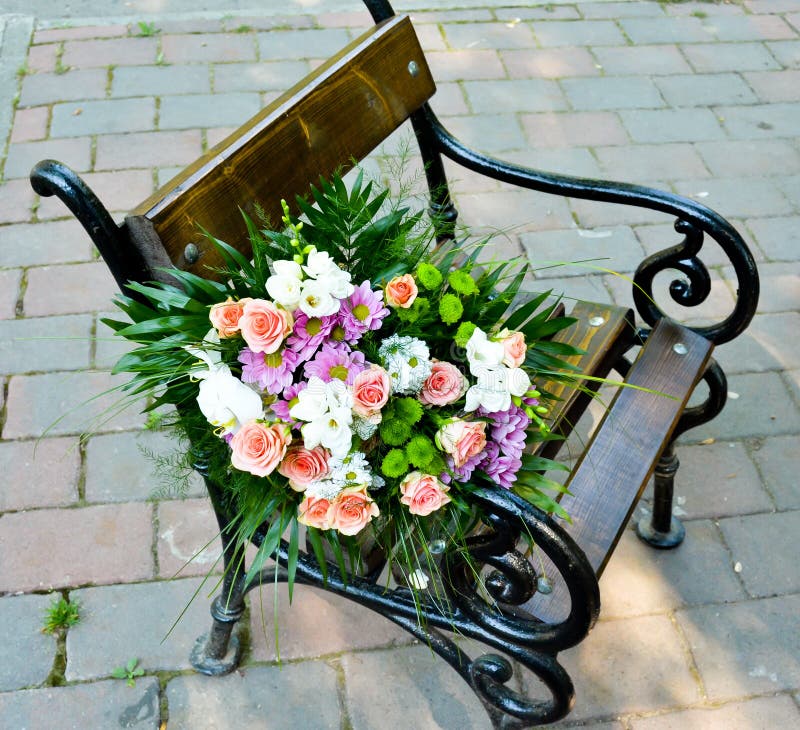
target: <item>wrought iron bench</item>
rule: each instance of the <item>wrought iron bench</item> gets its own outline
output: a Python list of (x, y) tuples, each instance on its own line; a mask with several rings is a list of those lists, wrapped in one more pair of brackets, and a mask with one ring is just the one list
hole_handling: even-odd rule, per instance
[[(460, 556), (445, 552), (441, 559), (450, 580), (444, 614), (431, 604), (423, 606), (425, 625), (421, 626), (409, 591), (402, 587), (389, 591), (377, 583), (386, 558), (377, 554), (367, 575), (345, 582), (334, 565), (327, 566), (327, 582), (312, 553), (300, 557), (296, 579), (348, 598), (382, 614), (428, 644), (452, 666), (478, 694), (496, 727), (519, 727), (556, 721), (567, 714), (575, 697), (571, 680), (556, 658), (559, 652), (580, 643), (592, 627), (600, 610), (598, 580), (650, 476), (656, 472), (652, 519), (638, 523), (639, 536), (660, 548), (678, 546), (685, 532), (671, 511), (674, 476), (678, 466), (673, 445), (679, 434), (718, 415), (726, 400), (726, 376), (711, 357), (712, 348), (742, 333), (755, 311), (759, 280), (751, 254), (737, 232), (716, 213), (693, 201), (642, 187), (546, 174), (491, 159), (465, 147), (442, 126), (427, 103), (436, 88), (408, 17), (395, 17), (387, 0), (364, 0), (377, 25), (296, 85), (136, 208), (119, 227), (82, 179), (59, 162), (42, 161), (30, 176), (36, 193), (60, 197), (85, 227), (123, 291), (129, 281), (143, 282), (164, 276), (158, 268), (173, 266), (201, 273), (215, 263), (215, 252), (198, 234), (198, 225), (239, 248), (246, 239), (237, 207), (259, 202), (275, 220), (281, 216), (276, 202), (305, 192), (309, 183), (366, 156), (408, 118), (412, 122), (422, 156), (440, 243), (453, 245), (457, 214), (445, 179), (443, 158), (499, 181), (542, 193), (651, 208), (673, 216), (681, 241), (641, 262), (634, 277), (633, 302), (637, 311), (580, 301), (572, 313), (579, 321), (559, 336), (587, 351), (578, 360), (582, 370), (603, 377), (613, 369), (644, 389), (621, 388), (569, 478), (570, 493), (561, 503), (573, 519), (571, 524), (550, 517), (509, 492), (489, 489), (480, 494), (486, 525), (469, 540), (473, 559), (484, 567), (488, 601)], [(263, 581), (286, 578), (280, 565), (246, 585), (241, 557), (225, 530), (228, 520), (224, 496), (219, 484), (205, 480), (221, 528), (226, 570), (222, 592), (212, 604), (213, 628), (195, 645), (191, 662), (201, 673), (222, 674), (237, 666), (240, 650), (234, 627), (243, 613), (245, 593)], [(715, 325), (689, 328), (668, 320), (654, 301), (654, 276), (670, 268), (683, 274), (668, 288), (673, 299), (688, 307), (703, 303), (710, 291), (709, 273), (698, 257), (706, 235), (718, 243), (732, 263), (740, 292), (730, 316)], [(510, 687), (511, 658), (539, 676), (552, 696), (529, 700)], [(566, 435), (588, 403), (587, 393), (566, 390), (553, 417), (554, 428)], [(522, 533), (530, 534), (549, 565), (546, 578), (517, 547)], [(460, 650), (450, 635), (454, 632), (477, 640), (498, 651), (472, 659)], [(699, 406), (685, 407), (698, 381), (706, 382), (709, 394)], [(547, 441), (540, 452), (553, 457), (560, 442)], [(196, 469), (204, 471), (202, 453), (195, 453)], [(642, 350), (632, 363), (631, 351), (640, 345)], [(279, 563), (288, 558), (284, 544)]]

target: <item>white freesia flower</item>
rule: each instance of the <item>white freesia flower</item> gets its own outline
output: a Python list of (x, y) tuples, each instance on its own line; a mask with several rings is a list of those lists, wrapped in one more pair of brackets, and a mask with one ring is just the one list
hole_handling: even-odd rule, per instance
[(511, 405), (511, 396), (506, 386), (506, 368), (502, 367), (493, 369), (485, 368), (478, 371), (476, 384), (469, 388), (466, 394), (465, 411), (475, 411), (478, 407), (482, 407), (489, 412), (507, 411)]
[(306, 449), (312, 449), (316, 446), (321, 445), (329, 449), (334, 457), (343, 458), (349, 451), (352, 441), (352, 396), (343, 382), (335, 379), (328, 384), (316, 376), (312, 376), (309, 380), (308, 387), (299, 393), (297, 402), (290, 410), (291, 417), (306, 422), (301, 428)]
[(487, 334), (477, 327), (467, 343), (466, 352), (471, 374), (477, 376), (479, 371), (486, 368), (495, 369), (502, 364), (505, 353), (502, 343), (489, 340)]
[(296, 309), (300, 302), (303, 288), (303, 274), (300, 265), (293, 261), (285, 260), (273, 261), (272, 268), (275, 273), (267, 279), (266, 284), (267, 292), (273, 300), (288, 310)]
[(529, 375), (521, 368), (507, 368), (506, 381), (506, 387), (510, 395), (521, 397), (531, 388), (531, 381)]
[(340, 308), (340, 301), (335, 297), (324, 281), (309, 279), (304, 281), (299, 302), (299, 307), (309, 318), (326, 316), (336, 314)]
[(328, 289), (329, 293), (338, 299), (346, 298), (352, 294), (354, 290), (350, 273), (340, 269), (327, 252), (321, 252), (313, 249), (308, 255), (303, 268), (307, 275), (322, 284)]

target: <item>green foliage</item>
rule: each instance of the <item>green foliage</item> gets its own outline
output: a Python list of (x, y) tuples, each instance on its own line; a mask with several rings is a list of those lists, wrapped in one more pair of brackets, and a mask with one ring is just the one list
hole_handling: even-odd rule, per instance
[(45, 610), (44, 621), (42, 628), (42, 633), (52, 634), (63, 631), (80, 622), (80, 605), (76, 602), (70, 602), (63, 595), (57, 598), (54, 597), (47, 609)]
[(160, 29), (157, 28), (154, 22), (138, 21), (137, 25), (139, 29), (138, 36), (141, 37), (150, 37), (160, 33)]
[(111, 675), (112, 677), (120, 679), (126, 679), (128, 687), (134, 687), (136, 678), (141, 676), (144, 674), (144, 670), (138, 667), (139, 659), (137, 658), (132, 658), (123, 666), (117, 667), (112, 670)]

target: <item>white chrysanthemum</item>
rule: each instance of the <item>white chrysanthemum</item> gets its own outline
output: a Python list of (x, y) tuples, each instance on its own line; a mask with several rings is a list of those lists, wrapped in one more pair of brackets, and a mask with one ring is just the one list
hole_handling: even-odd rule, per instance
[(369, 464), (362, 452), (353, 452), (340, 460), (334, 459), (329, 462), (330, 478), (334, 481), (341, 483), (346, 487), (365, 486), (371, 486), (373, 477)]
[(393, 335), (385, 340), (379, 349), (379, 356), (392, 380), (392, 392), (402, 394), (417, 394), (432, 371), (432, 365), (429, 348), (425, 342), (419, 339), (406, 336)]
[(323, 479), (310, 483), (304, 492), (304, 496), (325, 499), (332, 502), (343, 489), (343, 486), (329, 479)]
[(380, 418), (377, 423), (359, 416), (355, 416), (352, 425), (354, 431), (363, 441), (368, 439), (377, 431)]

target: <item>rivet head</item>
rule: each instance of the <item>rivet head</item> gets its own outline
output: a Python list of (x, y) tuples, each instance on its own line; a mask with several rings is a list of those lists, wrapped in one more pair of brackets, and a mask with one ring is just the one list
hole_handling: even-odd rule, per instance
[(684, 355), (688, 353), (688, 349), (685, 344), (681, 343), (675, 343), (672, 348), (674, 352), (680, 355)]
[(536, 587), (538, 592), (544, 595), (550, 595), (553, 591), (553, 586), (551, 581), (546, 577), (543, 576), (538, 578)]
[(601, 316), (594, 316), (588, 320), (590, 326), (597, 327), (601, 326), (605, 323), (605, 319)]
[(200, 252), (196, 244), (190, 243), (185, 247), (184, 252), (184, 258), (187, 263), (192, 264), (196, 262), (199, 258)]
[(419, 67), (417, 63), (413, 60), (408, 63), (408, 71), (411, 76), (414, 77), (418, 76), (419, 72)]

